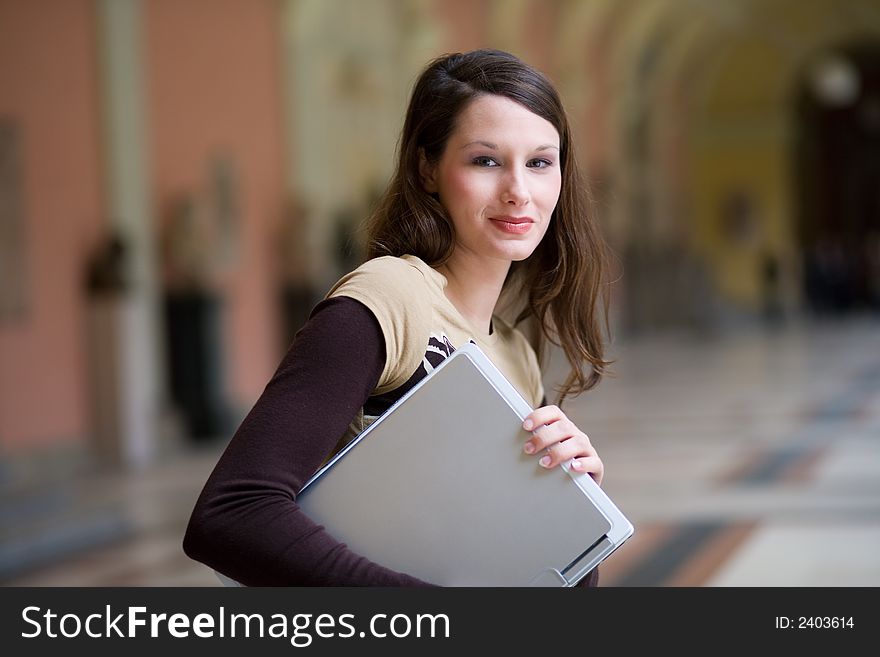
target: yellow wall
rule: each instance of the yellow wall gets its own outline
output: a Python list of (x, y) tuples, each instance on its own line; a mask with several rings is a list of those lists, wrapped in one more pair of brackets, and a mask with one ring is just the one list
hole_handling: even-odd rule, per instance
[[(733, 44), (719, 61), (691, 139), (691, 169), (693, 173), (691, 206), (694, 210), (694, 243), (706, 261), (711, 263), (717, 290), (728, 300), (750, 310), (758, 310), (761, 300), (761, 259), (767, 249), (781, 256), (793, 250), (793, 234), (789, 177), (790, 139), (789, 109), (784, 98), (786, 63), (782, 53), (766, 41), (750, 39)], [(730, 231), (730, 197), (738, 194), (748, 197), (753, 211), (747, 223), (750, 229), (740, 233)]]
[[(714, 143), (698, 146), (692, 154), (695, 176), (693, 191), (693, 205), (698, 220), (694, 226), (695, 244), (707, 261), (712, 263), (717, 289), (726, 298), (750, 309), (757, 309), (761, 296), (760, 274), (761, 256), (768, 248), (779, 254), (791, 250), (790, 204), (787, 194), (787, 145), (781, 137), (769, 137), (762, 141), (743, 139), (721, 144)], [(731, 194), (744, 193), (751, 199), (754, 210), (752, 229), (740, 237), (730, 235), (727, 204)]]

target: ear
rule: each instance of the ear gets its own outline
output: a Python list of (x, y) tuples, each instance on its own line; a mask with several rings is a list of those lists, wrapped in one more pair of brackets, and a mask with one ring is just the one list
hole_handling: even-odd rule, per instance
[(436, 193), (438, 191), (435, 177), (435, 167), (430, 164), (427, 159), (423, 148), (419, 148), (419, 173), (422, 184), (426, 192), (430, 194)]

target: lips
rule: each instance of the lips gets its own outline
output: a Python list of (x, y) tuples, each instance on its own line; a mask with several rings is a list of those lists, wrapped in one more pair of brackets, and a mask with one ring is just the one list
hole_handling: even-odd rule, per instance
[(533, 219), (529, 217), (498, 216), (489, 218), (493, 226), (506, 233), (520, 235), (527, 233), (531, 228), (534, 223)]
[(533, 219), (529, 217), (496, 216), (498, 217), (490, 217), (490, 220), (495, 221), (499, 221), (513, 224), (534, 223)]

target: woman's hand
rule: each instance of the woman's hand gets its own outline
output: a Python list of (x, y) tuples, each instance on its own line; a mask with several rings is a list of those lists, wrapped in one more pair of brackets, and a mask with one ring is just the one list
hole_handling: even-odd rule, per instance
[(532, 432), (532, 437), (524, 444), (524, 451), (528, 454), (536, 454), (545, 451), (539, 460), (541, 466), (549, 469), (570, 460), (570, 467), (576, 471), (589, 473), (597, 483), (601, 485), (605, 467), (588, 437), (554, 404), (536, 409), (524, 419), (523, 428)]

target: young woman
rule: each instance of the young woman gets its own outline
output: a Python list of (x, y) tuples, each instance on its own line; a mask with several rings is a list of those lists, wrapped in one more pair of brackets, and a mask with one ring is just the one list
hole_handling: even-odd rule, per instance
[[(522, 333), (496, 315), (502, 295), (515, 305), (516, 323), (530, 318), (538, 328), (538, 352), (548, 340), (561, 346), (573, 370), (561, 388), (560, 400), (595, 386), (604, 372), (602, 325), (607, 309), (605, 247), (588, 206), (574, 156), (569, 124), (556, 91), (544, 76), (506, 52), (483, 50), (445, 56), (430, 63), (415, 84), (401, 137), (396, 172), (368, 226), (369, 260), (339, 281), (313, 311), (257, 403), (244, 420), (208, 480), (192, 514), (183, 545), (189, 556), (246, 585), (425, 585), (421, 581), (360, 557), (329, 535), (298, 508), (295, 495), (318, 468), (462, 343), (474, 340), (536, 410), (524, 420), (524, 451), (548, 469), (565, 462), (601, 482), (604, 466), (587, 436), (556, 406), (546, 406), (538, 357)], [(596, 584), (596, 572), (581, 583)]]

